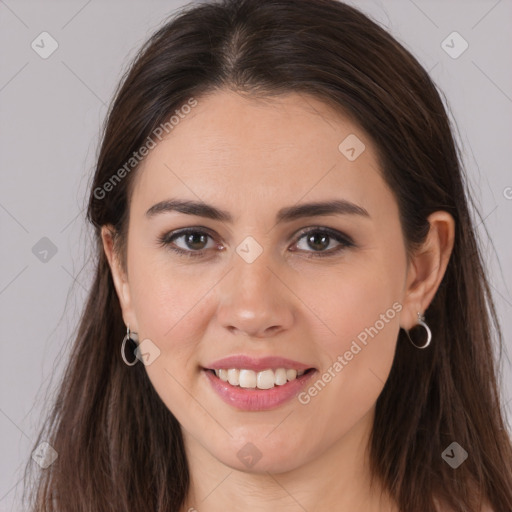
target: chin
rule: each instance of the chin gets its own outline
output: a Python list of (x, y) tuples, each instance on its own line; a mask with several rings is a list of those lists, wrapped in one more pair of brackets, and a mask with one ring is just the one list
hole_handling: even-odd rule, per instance
[(273, 474), (279, 474), (288, 472), (293, 470), (300, 466), (299, 461), (295, 460), (289, 456), (274, 456), (270, 459), (263, 457), (252, 465), (249, 463), (241, 462), (238, 458), (227, 460), (220, 459), (220, 462), (235, 470), (250, 474), (259, 474), (264, 475), (268, 473)]
[(212, 450), (211, 453), (215, 458), (225, 465), (235, 470), (247, 473), (259, 474), (272, 473), (276, 474), (283, 473), (293, 470), (305, 463), (303, 451), (299, 451), (298, 447), (302, 446), (302, 442), (287, 440), (288, 444), (282, 439), (276, 437), (272, 442), (264, 437), (268, 435), (268, 431), (260, 437), (252, 436), (248, 436), (219, 450)]

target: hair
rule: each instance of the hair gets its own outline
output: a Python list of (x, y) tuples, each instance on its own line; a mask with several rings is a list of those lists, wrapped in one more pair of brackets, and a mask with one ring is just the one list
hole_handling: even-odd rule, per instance
[[(225, 0), (184, 6), (146, 41), (120, 82), (103, 127), (102, 139), (89, 197), (87, 219), (92, 223), (95, 237), (95, 273), (70, 356), (56, 396), (34, 447), (46, 440), (59, 455), (53, 464), (40, 472), (32, 493), (33, 511), (178, 512), (185, 502), (189, 486), (189, 474), (180, 425), (153, 388), (143, 365), (129, 367), (121, 360), (120, 347), (126, 328), (101, 238), (101, 226), (112, 225), (115, 250), (125, 266), (126, 239), (130, 200), (138, 164), (114, 183), (112, 177), (171, 115), (192, 98), (198, 100), (223, 89), (253, 97), (268, 98), (296, 92), (315, 97), (358, 124), (376, 147), (381, 173), (397, 202), (408, 257), (421, 245), (429, 231), (428, 215), (440, 209), (449, 212), (455, 220), (454, 246), (443, 279), (425, 315), (434, 339), (427, 350), (417, 352), (400, 329), (392, 369), (376, 404), (374, 423), (369, 445), (371, 476), (380, 480), (403, 511), (436, 511), (436, 499), (456, 512), (479, 511), (486, 502), (497, 512), (512, 511), (512, 447), (497, 383), (497, 358), (492, 349), (503, 349), (502, 335), (468, 204), (472, 201), (441, 93), (416, 58), (376, 22), (354, 8), (334, 0)], [(456, 440), (470, 455), (455, 471), (442, 459), (441, 453)]]

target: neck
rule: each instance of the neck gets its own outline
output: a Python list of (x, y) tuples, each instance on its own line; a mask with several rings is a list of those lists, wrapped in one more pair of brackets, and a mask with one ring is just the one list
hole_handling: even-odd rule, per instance
[(373, 409), (345, 435), (306, 463), (286, 472), (248, 472), (229, 467), (214, 457), (185, 433), (184, 435), (190, 474), (190, 486), (185, 505), (180, 512), (223, 512), (227, 510), (248, 510), (252, 512), (295, 512), (299, 510), (335, 510), (339, 512), (353, 512), (353, 510), (364, 510), (368, 512), (396, 512), (398, 508), (383, 487), (375, 481), (370, 486), (368, 443), (373, 421)]

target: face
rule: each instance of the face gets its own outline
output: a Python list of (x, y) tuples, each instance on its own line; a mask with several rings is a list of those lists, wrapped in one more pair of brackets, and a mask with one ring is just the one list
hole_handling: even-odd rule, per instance
[[(126, 275), (117, 269), (115, 279), (125, 321), (144, 344), (149, 355), (146, 370), (157, 393), (179, 421), (189, 450), (194, 449), (230, 467), (246, 471), (289, 471), (313, 460), (343, 440), (371, 414), (391, 368), (405, 300), (407, 260), (396, 200), (381, 176), (374, 145), (359, 127), (315, 98), (294, 93), (263, 101), (229, 92), (218, 92), (202, 99), (147, 156), (137, 174), (130, 205)], [(226, 213), (222, 218), (195, 210), (173, 209), (170, 201), (200, 202)], [(339, 209), (299, 209), (308, 203), (338, 202)], [(212, 370), (233, 370), (217, 375)]]

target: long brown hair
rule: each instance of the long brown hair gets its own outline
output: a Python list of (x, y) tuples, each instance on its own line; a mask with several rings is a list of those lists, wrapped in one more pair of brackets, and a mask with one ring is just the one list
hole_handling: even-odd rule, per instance
[[(409, 254), (424, 241), (429, 228), (427, 216), (438, 209), (448, 211), (456, 222), (454, 247), (444, 278), (425, 316), (435, 340), (427, 350), (418, 352), (400, 330), (393, 367), (378, 400), (370, 446), (372, 476), (381, 480), (404, 512), (435, 511), (435, 496), (458, 512), (479, 511), (485, 500), (498, 512), (512, 511), (512, 446), (506, 427), (496, 379), (498, 362), (493, 355), (495, 348), (502, 349), (502, 335), (483, 266), (460, 156), (439, 91), (419, 62), (385, 30), (356, 9), (334, 0), (223, 0), (184, 7), (146, 42), (121, 82), (104, 125), (102, 142), (89, 199), (87, 218), (94, 226), (97, 268), (59, 392), (34, 447), (46, 440), (59, 455), (53, 464), (41, 471), (31, 459), (26, 469), (38, 469), (37, 482), (32, 494), (34, 511), (179, 512), (188, 492), (189, 476), (180, 425), (153, 389), (142, 363), (130, 368), (121, 360), (120, 345), (126, 330), (99, 232), (102, 225), (113, 224), (117, 251), (124, 255), (130, 194), (137, 164), (118, 173), (161, 124), (187, 102), (223, 88), (261, 97), (297, 92), (310, 94), (350, 116), (370, 137), (378, 152), (382, 173), (398, 203), (405, 242)], [(454, 441), (468, 452), (467, 460), (455, 470), (440, 455)]]

